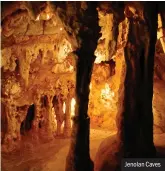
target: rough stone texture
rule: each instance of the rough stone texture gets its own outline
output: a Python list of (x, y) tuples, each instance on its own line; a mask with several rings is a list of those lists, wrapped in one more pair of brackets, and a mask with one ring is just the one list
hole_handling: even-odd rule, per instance
[(99, 32), (100, 28), (98, 24), (98, 13), (96, 9), (97, 7), (97, 2), (91, 3), (93, 2), (87, 2), (88, 8), (85, 10), (78, 9), (82, 13), (77, 13), (79, 17), (80, 30), (77, 36), (79, 37), (81, 43), (79, 48), (74, 52), (78, 55), (77, 63), (76, 68), (77, 66), (76, 79), (76, 105), (74, 122), (72, 134), (71, 139), (71, 143), (68, 155), (66, 161), (66, 171), (85, 171), (83, 170), (92, 171), (93, 169), (93, 163), (90, 157), (89, 148), (90, 121), (88, 113), (89, 86), (91, 79), (92, 70), (95, 59), (94, 53), (96, 49), (98, 40), (100, 36)]
[[(144, 8), (136, 8), (144, 12), (144, 18), (140, 15), (131, 14), (133, 15), (129, 17), (129, 27), (128, 40), (126, 45), (124, 49), (125, 59), (127, 68), (126, 71), (126, 76), (124, 84), (125, 91), (124, 92), (124, 106), (122, 114), (123, 114), (123, 121), (120, 122), (123, 126), (123, 133), (120, 139), (123, 141), (124, 157), (154, 157), (156, 153), (153, 142), (153, 116), (152, 107), (153, 85), (153, 71), (154, 63), (155, 47), (157, 35), (157, 6), (152, 5), (148, 9), (147, 5), (151, 4), (143, 4), (139, 3)], [(139, 35), (144, 35), (142, 37)], [(139, 22), (139, 24), (135, 23)]]
[[(2, 150), (6, 151), (11, 151), (19, 148), (19, 145), (24, 136), (32, 136), (46, 140), (55, 136), (57, 131), (57, 125), (55, 118), (55, 114), (52, 110), (53, 106), (53, 97), (56, 96), (62, 99), (61, 104), (62, 106), (68, 95), (72, 97), (74, 96), (75, 82), (75, 60), (74, 55), (71, 54), (72, 49), (69, 42), (67, 41), (64, 30), (60, 30), (61, 25), (57, 22), (58, 28), (53, 24), (54, 18), (47, 20), (34, 21), (25, 9), (24, 11), (13, 12), (4, 17), (2, 28), (2, 61), (1, 65), (2, 77), (2, 104), (3, 108), (2, 115), (2, 124), (4, 124), (2, 128)], [(28, 109), (34, 103), (34, 116), (29, 123), (31, 128), (30, 130), (26, 130), (28, 115)], [(52, 31), (52, 27), (58, 29), (53, 32)]]
[(165, 82), (161, 80), (155, 80), (154, 87), (153, 104), (154, 121), (154, 133), (165, 133), (165, 117), (164, 113), (165, 109), (164, 101), (165, 95)]
[[(21, 124), (25, 118), (27, 114), (27, 110), (30, 105), (35, 104), (35, 117), (33, 123), (33, 132), (40, 131), (39, 124), (40, 122), (44, 122), (40, 126), (44, 128), (40, 129), (45, 129), (45, 135), (53, 137), (56, 129), (56, 125), (54, 116), (56, 114), (52, 113), (53, 102), (53, 96), (62, 97), (61, 106), (67, 97), (69, 93), (73, 98), (74, 95), (71, 89), (74, 89), (75, 83), (75, 78), (74, 67), (70, 68), (72, 63), (74, 63), (73, 57), (70, 59), (70, 63), (68, 59), (64, 59), (63, 63), (59, 63), (53, 50), (54, 46), (53, 44), (49, 46), (49, 44), (45, 42), (46, 46), (36, 43), (31, 46), (29, 41), (27, 44), (23, 46), (17, 45), (16, 44), (14, 48), (12, 47), (5, 48), (2, 50), (6, 52), (2, 54), (2, 59), (5, 59), (7, 55), (7, 51), (11, 51), (11, 56), (9, 56), (9, 62), (5, 61), (3, 62), (2, 75), (2, 101), (5, 110), (4, 117), (7, 118), (7, 132), (4, 133), (5, 137), (3, 143), (8, 145), (7, 141), (14, 138), (17, 139), (13, 141), (16, 141), (20, 139), (20, 130)], [(15, 61), (10, 59), (15, 55)], [(14, 69), (10, 66), (15, 65)], [(12, 139), (10, 145), (12, 146)], [(41, 99), (46, 98), (43, 100)]]
[[(101, 143), (96, 154), (96, 156), (94, 162), (95, 166), (94, 171), (106, 171), (115, 170), (118, 164), (120, 156), (120, 153), (118, 153), (118, 144), (117, 135), (113, 135), (109, 137), (104, 139)], [(155, 134), (154, 137), (154, 143), (156, 147), (157, 151), (157, 157), (160, 158), (160, 157), (164, 158), (165, 154), (165, 134)]]
[[(52, 139), (56, 135), (60, 136), (64, 133), (67, 137), (71, 133), (69, 110), (71, 98), (75, 96), (75, 80), (76, 61), (78, 56), (71, 52), (81, 45), (82, 42), (77, 38), (80, 26), (78, 20), (78, 16), (76, 10), (81, 7), (81, 12), (87, 8), (86, 3), (77, 3), (74, 7), (72, 3), (68, 3), (64, 8), (62, 2), (60, 5), (55, 4), (57, 10), (53, 16), (49, 10), (48, 13), (51, 18), (47, 18), (43, 12), (38, 21), (37, 19), (38, 13), (32, 15), (28, 4), (19, 2), (15, 3), (7, 4), (7, 8), (3, 8), (2, 19), (2, 60), (1, 64), (2, 78), (2, 135), (2, 150), (7, 152), (19, 148), (19, 144), (27, 139), (25, 137), (31, 137), (36, 141)], [(113, 46), (116, 40), (109, 28), (117, 16), (113, 13), (99, 12), (100, 17), (100, 21), (99, 25), (102, 26), (102, 36), (99, 41), (95, 55), (97, 56), (93, 70), (91, 85), (91, 91), (89, 97), (88, 113), (91, 119), (91, 126), (96, 128), (107, 129), (114, 131), (119, 128), (118, 132), (122, 131), (119, 122), (121, 116), (119, 115), (123, 102), (122, 96), (125, 73), (124, 48), (127, 39), (128, 23), (127, 19), (119, 25), (119, 33), (117, 46)], [(155, 54), (154, 92), (153, 101), (154, 125), (154, 133), (165, 133), (165, 119), (164, 114), (165, 106), (164, 102), (165, 78), (165, 56), (160, 42), (159, 39), (157, 49), (161, 50)], [(32, 124), (27, 125), (26, 120), (29, 107), (34, 104), (35, 115)], [(128, 8), (126, 14), (128, 17), (134, 13), (134, 8)], [(108, 49), (110, 47), (118, 50), (115, 54), (110, 55)], [(64, 101), (66, 104), (66, 118), (64, 115), (62, 108)], [(98, 63), (105, 60), (109, 53), (111, 60), (106, 62)], [(91, 48), (93, 54), (96, 45)], [(85, 47), (88, 50), (88, 41)], [(138, 13), (142, 19), (142, 14)], [(54, 112), (55, 108), (59, 112)], [(31, 129), (26, 131), (26, 127)], [(82, 57), (86, 56), (85, 52)], [(58, 101), (54, 101), (57, 97)]]

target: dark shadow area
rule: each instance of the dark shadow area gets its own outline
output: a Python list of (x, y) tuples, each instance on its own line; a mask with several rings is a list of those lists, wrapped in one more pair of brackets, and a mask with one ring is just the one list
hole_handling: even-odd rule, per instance
[(20, 131), (23, 136), (25, 132), (30, 130), (32, 127), (32, 122), (34, 118), (35, 114), (35, 107), (33, 103), (29, 108), (27, 114), (26, 118), (25, 119), (21, 124)]
[(159, 158), (165, 158), (165, 147), (160, 146), (156, 146), (157, 156)]
[(7, 118), (5, 108), (5, 106), (2, 102), (1, 105), (1, 142), (3, 145), (4, 138), (7, 131), (7, 123), (8, 125)]
[(47, 107), (48, 103), (48, 99), (46, 95), (45, 95), (41, 97), (41, 105), (42, 109), (43, 107)]

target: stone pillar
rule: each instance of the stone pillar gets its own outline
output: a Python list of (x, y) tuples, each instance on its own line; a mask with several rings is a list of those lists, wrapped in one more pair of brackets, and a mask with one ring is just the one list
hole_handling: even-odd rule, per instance
[(57, 124), (57, 136), (61, 135), (62, 133), (62, 128), (61, 127), (64, 120), (63, 109), (62, 111), (63, 107), (63, 102), (60, 96), (56, 97), (53, 99), (53, 104), (55, 111), (56, 118)]
[(35, 114), (34, 119), (32, 123), (32, 127), (34, 135), (35, 137), (38, 133), (39, 129), (39, 119), (41, 115), (41, 113), (43, 109), (40, 107), (42, 106), (41, 102), (42, 104), (41, 100), (41, 96), (38, 92), (34, 97), (35, 112)]
[(34, 133), (38, 133), (39, 125), (39, 120), (41, 107), (40, 103), (36, 103), (34, 104), (35, 106), (35, 114), (34, 119), (32, 123), (32, 128)]
[[(121, 137), (124, 145), (124, 157), (155, 157), (155, 150), (153, 142), (153, 118), (152, 107), (153, 85), (153, 75), (154, 59), (155, 47), (157, 32), (157, 5), (154, 3), (150, 3), (146, 2), (143, 7), (144, 17), (142, 19), (140, 15), (135, 17), (129, 15), (129, 26), (128, 39), (126, 45), (124, 49), (124, 53), (126, 64), (126, 75), (124, 85), (124, 103), (122, 115), (123, 133)], [(138, 13), (142, 9), (137, 9)]]
[(6, 100), (5, 104), (5, 108), (6, 122), (7, 123), (6, 127), (6, 131), (3, 141), (2, 147), (2, 151), (6, 152), (10, 152), (17, 148), (18, 148), (20, 140), (21, 140), (20, 135), (20, 125), (17, 118), (16, 106), (13, 104), (12, 104), (10, 100)]
[(54, 116), (53, 115), (55, 114), (52, 114), (52, 110), (53, 104), (52, 105), (53, 96), (49, 95), (47, 99), (48, 99), (48, 103), (46, 108), (47, 120), (47, 130), (49, 134), (48, 133), (49, 138), (52, 138), (54, 135), (56, 129), (55, 126), (56, 126), (55, 123)]
[(72, 130), (71, 125), (71, 99), (69, 96), (66, 101), (66, 109), (65, 118), (64, 133), (65, 137), (70, 137), (71, 133), (71, 128)]
[[(138, 101), (143, 100), (143, 108), (142, 106), (143, 112), (143, 117), (141, 118), (142, 128), (140, 134), (144, 135), (143, 136), (142, 141), (143, 139), (145, 140), (141, 142), (142, 150), (142, 157), (155, 157), (156, 150), (155, 149), (153, 141), (153, 115), (152, 108), (153, 88), (153, 82), (154, 66), (155, 46), (157, 39), (157, 31), (158, 11), (158, 7), (156, 3), (155, 4), (150, 2), (146, 4), (144, 9), (146, 13), (145, 12), (145, 17), (147, 25), (147, 26), (144, 31), (148, 30), (146, 34), (148, 40), (144, 40), (145, 49), (143, 54), (141, 55), (144, 55), (143, 59), (144, 59), (143, 63), (144, 69), (142, 69), (142, 63), (141, 65), (141, 69), (143, 77), (142, 76), (141, 81), (144, 85), (143, 90), (144, 96), (139, 99), (140, 100)], [(147, 7), (149, 6), (150, 8)]]
[(100, 29), (98, 25), (98, 13), (96, 9), (98, 4), (95, 2), (87, 2), (87, 9), (82, 10), (83, 15), (79, 14), (80, 24), (81, 24), (78, 36), (81, 40), (81, 47), (75, 52), (78, 57), (77, 63), (76, 88), (76, 107), (74, 120), (71, 139), (71, 143), (68, 155), (66, 161), (66, 171), (93, 171), (93, 163), (90, 158), (89, 141), (90, 119), (87, 112), (88, 110), (89, 87), (91, 76), (93, 65), (95, 58), (94, 53), (97, 46), (97, 42), (99, 37), (99, 33)]

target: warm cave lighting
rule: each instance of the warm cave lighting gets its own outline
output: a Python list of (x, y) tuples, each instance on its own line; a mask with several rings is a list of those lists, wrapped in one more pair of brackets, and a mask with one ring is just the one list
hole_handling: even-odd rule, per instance
[(52, 113), (54, 116), (55, 118), (55, 111), (53, 106), (52, 108)]
[(60, 28), (60, 31), (64, 30), (62, 29), (64, 28)]
[(40, 17), (40, 14), (39, 14), (36, 19), (35, 21), (39, 21)]
[(104, 99), (109, 99), (110, 95), (110, 88), (108, 84), (106, 82), (105, 87), (105, 88), (101, 90), (101, 97)]
[(52, 108), (52, 114), (54, 117), (54, 121), (56, 126), (57, 124), (55, 112), (55, 110), (53, 106)]
[(64, 126), (65, 122), (63, 121), (61, 126), (62, 130), (64, 130)]
[(64, 101), (63, 106), (63, 112), (65, 115), (66, 109), (66, 103)]
[(71, 72), (75, 69), (74, 68), (71, 64), (69, 67), (69, 71)]
[(158, 25), (157, 38), (158, 39), (160, 40), (164, 53), (165, 53), (165, 42), (163, 38), (163, 28), (162, 30), (163, 25), (162, 20), (160, 14), (158, 14)]
[(94, 63), (98, 64), (101, 63), (101, 62), (106, 60), (106, 59), (105, 55), (101, 53), (102, 52), (96, 49), (95, 54), (96, 58)]
[(90, 83), (89, 88), (91, 91), (92, 87), (92, 83)]
[(108, 84), (106, 82), (105, 87), (105, 88), (101, 90), (101, 98), (105, 105), (105, 106), (109, 106), (110, 105), (109, 101), (114, 97), (114, 93), (110, 88)]
[[(75, 109), (76, 101), (73, 97), (71, 100), (71, 117), (75, 116)], [(73, 122), (71, 118), (71, 127), (73, 124)]]
[[(65, 115), (66, 109), (66, 103), (64, 101), (63, 106), (63, 112)], [(62, 128), (63, 130), (64, 128), (64, 120), (61, 126)]]
[(57, 24), (53, 19), (52, 22), (53, 20), (53, 25), (56, 26)]
[(70, 43), (65, 39), (64, 39), (62, 43), (64, 45), (60, 46), (59, 51), (58, 60), (61, 64), (63, 62), (66, 57), (67, 57), (70, 52), (72, 52), (72, 48)]
[(51, 17), (50, 14), (46, 14), (46, 18), (48, 21)]
[(35, 21), (39, 21), (40, 19), (43, 20), (49, 20), (52, 16), (54, 14), (48, 13), (50, 14), (46, 13), (48, 14), (44, 13), (40, 13), (42, 14), (39, 14), (35, 20)]

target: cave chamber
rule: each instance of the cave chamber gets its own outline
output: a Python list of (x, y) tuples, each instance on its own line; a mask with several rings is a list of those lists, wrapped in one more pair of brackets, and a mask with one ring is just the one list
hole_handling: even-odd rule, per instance
[[(120, 170), (121, 157), (154, 157), (165, 154), (165, 122), (165, 16), (164, 3), (156, 2), (43, 2), (21, 2), (2, 2), (1, 35), (1, 80), (2, 84), (1, 95), (1, 122), (2, 168), (9, 171), (16, 170), (20, 171), (33, 168), (44, 171), (49, 170), (84, 171), (99, 171)], [(24, 163), (19, 162), (23, 157)]]

